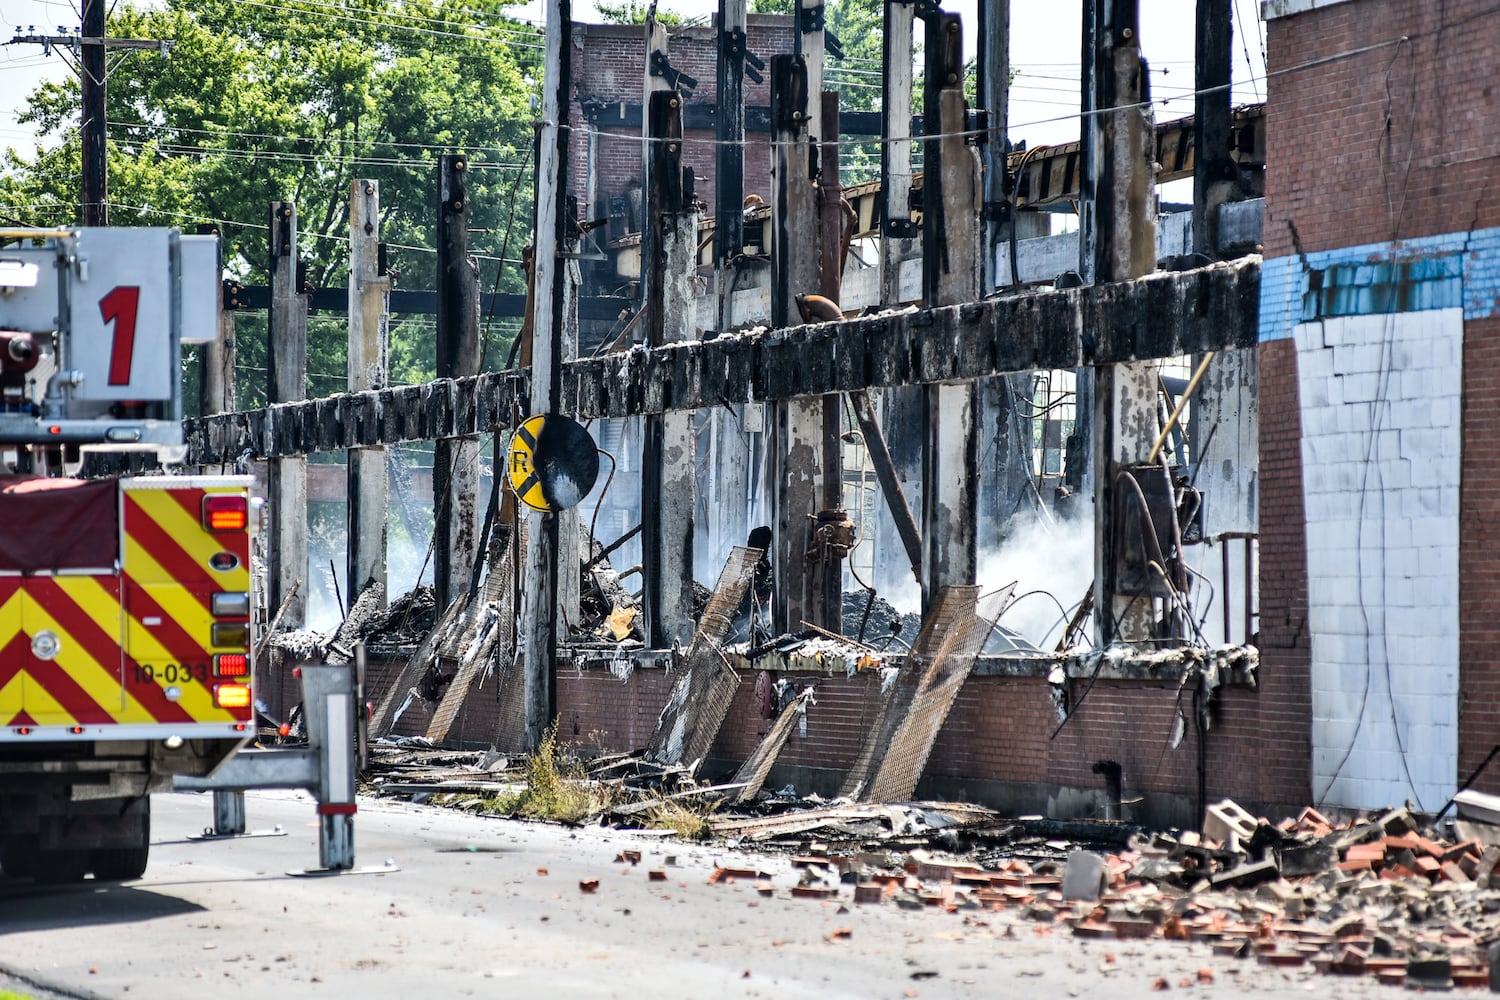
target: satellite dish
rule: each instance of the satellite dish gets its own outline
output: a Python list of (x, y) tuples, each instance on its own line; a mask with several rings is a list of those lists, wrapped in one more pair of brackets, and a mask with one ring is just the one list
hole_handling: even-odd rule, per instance
[(507, 466), (508, 478), (518, 499), (529, 508), (545, 513), (565, 510), (576, 506), (592, 489), (597, 479), (599, 468), (598, 449), (588, 432), (577, 422), (566, 416), (551, 414), (528, 417), (513, 434)]

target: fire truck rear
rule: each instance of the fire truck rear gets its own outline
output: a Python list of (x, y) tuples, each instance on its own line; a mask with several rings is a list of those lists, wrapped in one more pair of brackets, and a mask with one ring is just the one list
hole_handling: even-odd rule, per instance
[(88, 480), (67, 477), (88, 449), (181, 451), (181, 344), (217, 336), (219, 257), (216, 237), (185, 236), (171, 229), (84, 229), (52, 232), (0, 231), (0, 484), (0, 871), (46, 881), (137, 878), (148, 864), (151, 791), (166, 790), (177, 775), (206, 776), (237, 751), (253, 733), (251, 677), (251, 480), (247, 477), (159, 476)]

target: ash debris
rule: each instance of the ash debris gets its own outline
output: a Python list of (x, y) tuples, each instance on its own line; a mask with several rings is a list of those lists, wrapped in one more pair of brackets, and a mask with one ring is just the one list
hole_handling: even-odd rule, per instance
[(380, 608), (381, 588), (373, 584), (364, 590), (344, 621), (331, 633), (304, 629), (279, 631), (268, 637), (266, 643), (294, 660), (309, 661), (349, 662), (353, 654), (353, 643), (362, 639), (371, 648), (397, 649), (419, 645), (435, 626), (436, 602), (431, 586), (420, 586), (397, 598), (384, 608)]

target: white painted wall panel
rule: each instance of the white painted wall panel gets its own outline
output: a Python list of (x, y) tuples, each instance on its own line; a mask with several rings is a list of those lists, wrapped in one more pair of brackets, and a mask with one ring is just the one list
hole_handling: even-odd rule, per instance
[(1313, 790), (1316, 798), (1335, 807), (1374, 808), (1413, 799), (1429, 811), (1438, 808), (1456, 789), (1458, 677), (1458, 567), (1463, 313), (1458, 309), (1399, 314), (1334, 318), (1295, 327), (1302, 420), (1312, 667)]

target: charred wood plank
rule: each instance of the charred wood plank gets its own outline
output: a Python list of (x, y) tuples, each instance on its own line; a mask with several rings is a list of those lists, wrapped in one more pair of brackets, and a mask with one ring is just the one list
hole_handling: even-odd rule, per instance
[[(927, 384), (1050, 368), (1072, 368), (1252, 347), (1257, 343), (1260, 260), (1252, 257), (1181, 272), (1160, 272), (1131, 281), (1061, 290), (1047, 290), (948, 307), (894, 313), (623, 352), (566, 363), (563, 374), (563, 407), (581, 419), (627, 416), (891, 386)], [(371, 446), (479, 433), (510, 424), (513, 412), (526, 416), (530, 373), (518, 370), (353, 395), (340, 404), (346, 424), (330, 447)], [(187, 420), (189, 464), (231, 463), (248, 448), (261, 458), (301, 454), (317, 448), (318, 400)]]

